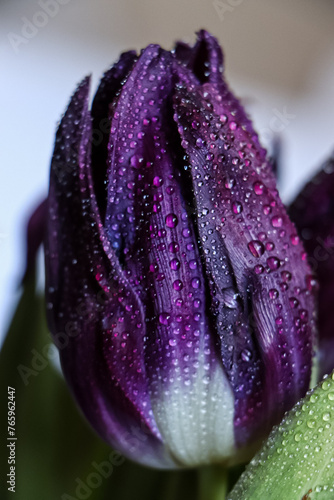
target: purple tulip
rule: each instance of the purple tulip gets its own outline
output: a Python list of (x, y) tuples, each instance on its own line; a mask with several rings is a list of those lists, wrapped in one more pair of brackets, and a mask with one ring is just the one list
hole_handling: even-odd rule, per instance
[(132, 459), (154, 467), (167, 468), (194, 466), (213, 462), (235, 463), (248, 457), (270, 429), (309, 388), (315, 338), (312, 281), (304, 250), (277, 192), (272, 167), (240, 103), (229, 90), (222, 76), (223, 56), (215, 38), (202, 30), (194, 47), (179, 43), (171, 53), (151, 44), (137, 56), (133, 51), (122, 55), (118, 63), (104, 75), (89, 112), (89, 79), (85, 79), (76, 91), (58, 129), (51, 171), (46, 252), (47, 302), (50, 329), (59, 348), (64, 375), (78, 403), (90, 423), (106, 441)]
[(333, 310), (334, 298), (334, 154), (325, 163), (320, 171), (305, 187), (290, 207), (290, 214), (298, 229), (308, 254), (309, 263), (319, 283), (318, 302), (319, 357), (319, 369), (321, 378), (325, 373), (331, 373), (334, 368), (334, 314)]

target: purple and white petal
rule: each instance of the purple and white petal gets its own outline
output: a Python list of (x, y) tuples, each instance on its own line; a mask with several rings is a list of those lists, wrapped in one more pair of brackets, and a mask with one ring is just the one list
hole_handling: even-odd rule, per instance
[(58, 130), (52, 164), (48, 205), (49, 209), (46, 248), (47, 304), (49, 325), (55, 341), (59, 347), (63, 371), (74, 395), (88, 420), (104, 439), (126, 455), (152, 466), (169, 467), (174, 463), (165, 450), (151, 410), (143, 360), (143, 340), (145, 336), (145, 321), (141, 304), (124, 274), (104, 232), (93, 191), (90, 163), (91, 118), (88, 109), (89, 80), (85, 79), (74, 95)]
[(306, 392), (310, 382), (313, 339), (312, 315), (314, 307), (313, 297), (307, 287), (306, 276), (310, 273), (302, 246), (296, 237), (296, 232), (275, 189), (271, 166), (266, 162), (263, 149), (259, 147), (257, 137), (237, 100), (221, 85), (204, 84), (202, 88), (179, 86), (175, 101), (175, 119), (179, 126), (183, 146), (189, 159), (196, 205), (197, 223), (211, 295), (211, 312), (215, 317), (216, 329), (221, 339), (221, 352), (223, 363), (235, 396), (235, 436), (240, 446), (260, 435), (275, 422)]
[(189, 180), (184, 174), (181, 148), (178, 143), (177, 128), (173, 120), (172, 97), (174, 85), (174, 60), (170, 53), (163, 51), (158, 46), (150, 46), (142, 54), (124, 86), (116, 107), (112, 122), (110, 146), (110, 163), (107, 212), (105, 224), (108, 235), (121, 263), (124, 273), (143, 303), (146, 321), (145, 362), (153, 413), (162, 436), (172, 455), (184, 466), (226, 459), (234, 454), (233, 421), (233, 397), (218, 354), (218, 337), (211, 331), (210, 320), (206, 313), (206, 286), (193, 219), (191, 193), (187, 188)]

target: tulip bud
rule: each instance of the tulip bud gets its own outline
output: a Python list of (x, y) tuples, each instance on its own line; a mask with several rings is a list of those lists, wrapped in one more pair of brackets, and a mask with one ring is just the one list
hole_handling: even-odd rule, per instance
[[(216, 462), (231, 464), (246, 459), (272, 427), (309, 388), (314, 340), (312, 291), (307, 287), (309, 270), (301, 244), (277, 192), (271, 166), (242, 107), (229, 90), (222, 76), (222, 53), (214, 37), (201, 30), (194, 48), (179, 43), (171, 53), (151, 44), (137, 57), (130, 51), (104, 76), (90, 112), (88, 107), (89, 79), (79, 86), (58, 129), (51, 170), (46, 260), (48, 320), (53, 335), (73, 325), (67, 346), (60, 353), (64, 375), (78, 403), (90, 423), (107, 442), (132, 459), (151, 466), (163, 468), (189, 467)], [(103, 121), (107, 135), (98, 127)]]

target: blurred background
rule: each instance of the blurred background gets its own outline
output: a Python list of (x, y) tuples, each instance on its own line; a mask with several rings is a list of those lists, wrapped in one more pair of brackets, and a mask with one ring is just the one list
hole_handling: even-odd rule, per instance
[(276, 131), (283, 138), (281, 192), (285, 201), (289, 201), (312, 172), (329, 153), (334, 145), (334, 2), (328, 0), (205, 0), (3, 0), (0, 4), (1, 34), (0, 127), (1, 205), (0, 240), (1, 263), (0, 270), (0, 328), (3, 336), (16, 297), (23, 264), (24, 228), (29, 213), (47, 192), (49, 166), (56, 126), (76, 85), (86, 75), (92, 72), (94, 89), (103, 71), (117, 59), (119, 52), (132, 48), (139, 49), (153, 41), (170, 49), (177, 38), (193, 43), (195, 31), (202, 27), (211, 31), (221, 42), (225, 55), (227, 78), (235, 92), (242, 98), (266, 146), (270, 145)]
[[(19, 285), (24, 266), (25, 226), (31, 212), (47, 193), (49, 166), (57, 124), (77, 83), (87, 74), (92, 73), (94, 89), (103, 72), (117, 59), (120, 52), (131, 48), (140, 49), (152, 41), (170, 49), (177, 38), (193, 44), (197, 29), (206, 28), (218, 38), (224, 49), (227, 79), (233, 90), (243, 101), (265, 146), (270, 148), (276, 134), (282, 141), (280, 188), (283, 199), (288, 203), (332, 151), (334, 144), (334, 2), (325, 0), (162, 0), (0, 0), (0, 55), (2, 74), (0, 81), (0, 162), (1, 168), (0, 191), (0, 322), (1, 344), (20, 293)], [(20, 488), (17, 499), (56, 498), (88, 498), (78, 478), (86, 483), (96, 470), (93, 460), (99, 465), (111, 451), (103, 447), (78, 416), (67, 390), (45, 359), (57, 359), (50, 347), (43, 314), (43, 304), (28, 289), (11, 332), (12, 340), (4, 349), (12, 384), (17, 384), (19, 390), (20, 464)], [(167, 479), (164, 475), (144, 476), (149, 473), (130, 464), (119, 467), (123, 462), (108, 456), (117, 472), (112, 476), (114, 485), (121, 484), (122, 496), (111, 496), (118, 499), (135, 498), (137, 489), (150, 487), (155, 492)], [(173, 493), (184, 480), (189, 498), (193, 498), (193, 475), (184, 476), (168, 476), (168, 493), (158, 498), (178, 498)], [(17, 366), (33, 367), (31, 348), (44, 355), (35, 374), (27, 372), (18, 378)], [(93, 498), (109, 498), (101, 487)], [(147, 490), (146, 498), (152, 498)], [(129, 473), (134, 480), (128, 481)]]

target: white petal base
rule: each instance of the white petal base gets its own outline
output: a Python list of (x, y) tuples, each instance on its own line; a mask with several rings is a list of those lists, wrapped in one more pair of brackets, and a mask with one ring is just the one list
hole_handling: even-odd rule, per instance
[(233, 423), (234, 415), (234, 397), (228, 381), (222, 367), (217, 362), (214, 367), (201, 359), (196, 374), (193, 379), (188, 380), (187, 386), (180, 370), (176, 367), (171, 379), (167, 383), (168, 389), (161, 388), (160, 397), (152, 401), (155, 418), (164, 441), (171, 454), (179, 465), (188, 467), (202, 465), (216, 462), (222, 463), (235, 454), (234, 427)]

